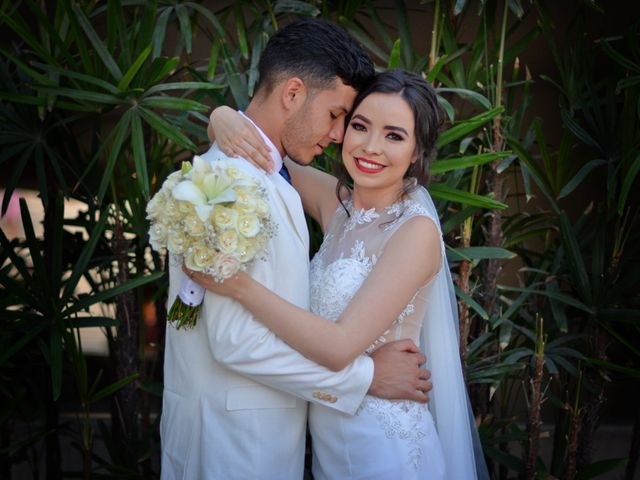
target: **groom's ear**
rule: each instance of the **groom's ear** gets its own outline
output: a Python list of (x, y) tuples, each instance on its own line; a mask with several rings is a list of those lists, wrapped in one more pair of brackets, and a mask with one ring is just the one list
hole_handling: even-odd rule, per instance
[(281, 92), (281, 99), (284, 109), (292, 113), (298, 110), (304, 103), (308, 92), (304, 81), (298, 77), (291, 77), (284, 82)]

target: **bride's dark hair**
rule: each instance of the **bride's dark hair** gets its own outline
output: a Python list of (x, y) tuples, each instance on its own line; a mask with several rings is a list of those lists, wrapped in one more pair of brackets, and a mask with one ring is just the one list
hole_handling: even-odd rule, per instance
[[(429, 170), (430, 161), (436, 156), (436, 143), (439, 133), (444, 121), (444, 114), (438, 102), (436, 93), (431, 84), (416, 74), (398, 69), (393, 69), (378, 74), (359, 92), (354, 101), (353, 107), (345, 119), (345, 132), (349, 127), (351, 117), (363, 100), (369, 95), (373, 93), (398, 94), (404, 99), (413, 112), (414, 118), (417, 160), (411, 164), (406, 173), (405, 178), (415, 178), (418, 185), (427, 186), (430, 177)], [(336, 192), (340, 200), (344, 188), (348, 188), (351, 179), (341, 160), (334, 170), (338, 181)], [(403, 193), (406, 194), (416, 186), (416, 182), (405, 182)]]

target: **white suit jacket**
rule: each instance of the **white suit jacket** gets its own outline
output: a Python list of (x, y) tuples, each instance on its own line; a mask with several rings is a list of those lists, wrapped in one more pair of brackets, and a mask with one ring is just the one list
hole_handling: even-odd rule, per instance
[[(192, 330), (178, 330), (167, 324), (164, 372), (163, 408), (161, 422), (162, 458), (162, 480), (183, 479), (255, 479), (300, 480), (303, 476), (307, 405), (307, 401), (318, 402), (349, 414), (355, 413), (369, 387), (373, 374), (373, 360), (363, 355), (341, 372), (333, 372), (305, 358), (257, 321), (240, 304), (207, 291), (196, 327)], [(277, 234), (269, 241), (267, 261), (257, 261), (249, 271), (253, 277), (287, 300), (305, 309), (309, 307), (308, 266), (308, 233), (298, 193), (278, 174), (268, 175), (243, 160), (237, 160), (237, 166), (260, 181), (267, 191), (272, 216), (278, 225)], [(180, 266), (171, 261), (168, 306), (174, 302), (184, 276)], [(210, 161), (226, 157), (215, 145), (202, 157)], [(274, 161), (283, 162), (276, 153)]]

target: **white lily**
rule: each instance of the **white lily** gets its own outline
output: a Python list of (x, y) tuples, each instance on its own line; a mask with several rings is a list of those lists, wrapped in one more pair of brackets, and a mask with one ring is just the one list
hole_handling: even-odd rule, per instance
[(236, 194), (233, 188), (235, 181), (230, 177), (220, 168), (213, 169), (210, 164), (200, 157), (194, 155), (193, 169), (190, 171), (191, 175), (191, 180), (184, 180), (174, 187), (172, 194), (175, 199), (185, 201), (194, 205), (198, 217), (204, 222), (208, 219), (215, 205), (221, 203), (236, 201)]

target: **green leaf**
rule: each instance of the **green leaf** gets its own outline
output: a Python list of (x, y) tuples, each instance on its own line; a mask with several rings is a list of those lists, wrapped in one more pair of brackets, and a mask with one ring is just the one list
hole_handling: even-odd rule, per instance
[(141, 100), (140, 104), (145, 107), (164, 109), (170, 109), (179, 110), (184, 112), (193, 111), (208, 111), (209, 107), (199, 102), (190, 99), (164, 96), (147, 96)]
[(517, 256), (515, 253), (503, 248), (498, 247), (494, 247), (474, 246), (476, 247), (459, 248), (447, 247), (447, 256), (450, 261), (469, 260), (467, 261), (478, 259), (512, 259)]
[(51, 332), (49, 348), (50, 356), (50, 364), (52, 383), (53, 400), (57, 400), (60, 396), (62, 387), (62, 380), (63, 340), (58, 329), (55, 325)]
[(171, 7), (166, 7), (159, 16), (156, 23), (156, 26), (153, 33), (153, 39), (152, 43), (153, 47), (152, 52), (152, 57), (154, 60), (160, 55), (165, 38), (168, 21), (171, 14), (173, 10)]
[(109, 153), (102, 177), (100, 185), (98, 189), (98, 201), (102, 202), (103, 199), (109, 184), (112, 179), (113, 170), (116, 162), (120, 156), (120, 150), (128, 133), (131, 116), (131, 110), (128, 110), (122, 117), (112, 132), (113, 138), (111, 145), (111, 149)]
[[(65, 88), (42, 86), (34, 86), (37, 90), (54, 94), (60, 96), (64, 96), (80, 102), (87, 101), (93, 103), (115, 105), (122, 103), (121, 99), (113, 95), (103, 93), (93, 92), (85, 90), (80, 90)], [(98, 110), (97, 105), (93, 110)]]
[(239, 49), (243, 59), (247, 60), (249, 57), (249, 50), (247, 38), (247, 35), (244, 17), (242, 9), (242, 2), (234, 2), (234, 13), (235, 23)]
[(460, 88), (438, 88), (435, 90), (439, 93), (454, 93), (458, 94), (461, 98), (467, 99), (475, 103), (483, 109), (490, 110), (491, 104), (489, 100), (483, 95), (477, 92), (468, 89)]
[(626, 367), (610, 362), (598, 359), (592, 358), (588, 359), (589, 363), (602, 367), (611, 371), (617, 372), (625, 375), (631, 378), (640, 378), (640, 370)]
[(400, 62), (401, 44), (401, 40), (397, 39), (394, 43), (389, 57), (389, 61), (387, 67), (389, 69), (399, 68)]
[(506, 204), (497, 201), (492, 198), (471, 193), (441, 184), (434, 184), (429, 185), (428, 191), (433, 197), (458, 203), (489, 209), (503, 209), (508, 208)]
[(498, 107), (465, 120), (452, 127), (441, 134), (437, 142), (436, 147), (439, 148), (463, 137), (477, 129), (502, 113), (504, 109), (503, 107)]
[(189, 150), (193, 151), (197, 150), (196, 146), (183, 134), (176, 128), (158, 115), (151, 111), (141, 107), (139, 110), (140, 114), (147, 123), (159, 133), (168, 139), (180, 146)]
[(606, 165), (608, 161), (601, 159), (595, 159), (590, 161), (583, 165), (573, 178), (566, 183), (561, 190), (558, 196), (558, 199), (564, 198), (572, 192), (579, 186), (587, 175), (595, 168), (599, 166)]
[(489, 315), (480, 304), (473, 299), (472, 296), (464, 292), (454, 285), (456, 295), (474, 310), (482, 319), (487, 320), (489, 319)]
[(510, 152), (507, 151), (503, 152), (494, 152), (449, 159), (433, 161), (430, 165), (431, 174), (439, 174), (455, 170), (472, 167), (477, 165), (481, 165), (492, 162), (497, 159), (506, 158), (513, 154)]
[(133, 114), (131, 120), (131, 135), (132, 149), (136, 172), (136, 177), (144, 198), (149, 199), (149, 182), (145, 149), (143, 132), (140, 118), (137, 114)]
[(524, 293), (540, 295), (555, 299), (559, 301), (593, 315), (594, 311), (589, 307), (578, 300), (571, 296), (556, 292), (547, 290), (539, 290), (531, 288), (524, 288), (499, 285), (499, 289), (506, 291), (522, 292)]
[(94, 403), (102, 399), (112, 395), (119, 390), (130, 383), (136, 380), (141, 374), (138, 373), (133, 374), (118, 380), (106, 387), (91, 395), (92, 396), (88, 399), (88, 403)]
[(115, 80), (119, 82), (122, 78), (122, 73), (116, 62), (108, 51), (97, 33), (93, 28), (90, 22), (87, 18), (84, 13), (78, 5), (74, 4), (72, 8), (79, 23), (93, 46), (95, 51), (101, 59), (108, 70)]
[(192, 54), (192, 31), (191, 22), (189, 18), (188, 12), (184, 5), (178, 3), (175, 7), (175, 11), (177, 16), (180, 29), (187, 54)]
[(620, 195), (618, 201), (618, 213), (622, 215), (626, 205), (628, 196), (631, 190), (632, 185), (634, 185), (634, 182), (640, 171), (640, 153), (634, 161), (624, 176), (623, 184), (620, 191)]
[(131, 82), (149, 56), (151, 52), (151, 47), (149, 46), (143, 50), (133, 64), (127, 71), (120, 81), (118, 85), (118, 90), (122, 91), (126, 90), (129, 86)]
[(566, 212), (562, 211), (560, 215), (560, 230), (564, 248), (567, 258), (571, 275), (574, 280), (576, 289), (581, 299), (589, 303), (592, 301), (591, 288), (589, 281), (587, 272), (579, 245), (572, 226)]
[(149, 275), (144, 275), (130, 280), (107, 290), (92, 294), (83, 296), (78, 299), (78, 301), (71, 305), (63, 313), (67, 316), (82, 311), (97, 303), (105, 301), (146, 284), (157, 280), (163, 276), (165, 272), (156, 272)]
[(205, 82), (174, 82), (172, 83), (165, 83), (153, 86), (146, 91), (143, 96), (145, 98), (148, 96), (161, 92), (169, 90), (208, 90), (225, 88), (224, 85)]
[(87, 241), (77, 258), (70, 276), (65, 286), (62, 296), (63, 303), (68, 303), (71, 299), (80, 279), (85, 273), (98, 243), (103, 237), (102, 236), (108, 217), (107, 212), (102, 212), (98, 221), (93, 228)]

